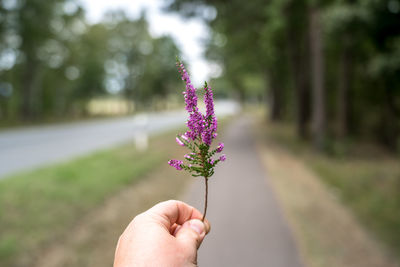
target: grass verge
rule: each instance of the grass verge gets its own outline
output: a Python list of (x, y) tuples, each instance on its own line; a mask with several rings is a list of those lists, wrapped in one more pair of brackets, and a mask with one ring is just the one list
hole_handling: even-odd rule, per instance
[(0, 266), (29, 266), (38, 256), (38, 251), (61, 237), (66, 230), (70, 228), (95, 207), (120, 190), (138, 180), (157, 166), (162, 165), (176, 148), (174, 141), (175, 132), (152, 138), (149, 149), (145, 152), (137, 151), (132, 143), (116, 148), (102, 151), (65, 163), (19, 174), (0, 181)]
[(316, 152), (309, 148), (309, 145), (296, 139), (292, 125), (275, 125), (269, 124), (267, 129), (263, 131), (267, 139), (279, 147), (293, 154), (314, 172), (318, 178), (322, 180), (339, 200), (349, 206), (363, 226), (370, 230), (374, 237), (386, 243), (393, 255), (400, 255), (400, 215), (399, 211), (400, 203), (400, 196), (398, 192), (400, 184), (400, 168), (399, 159), (378, 148), (364, 145), (345, 148), (347, 152), (334, 155), (324, 155)]
[[(134, 216), (148, 209), (156, 203), (170, 199), (179, 199), (186, 186), (186, 184), (194, 179), (184, 172), (178, 172), (166, 164), (160, 164), (148, 172), (138, 181), (126, 186), (115, 194), (104, 201), (89, 212), (84, 214), (74, 226), (63, 233), (63, 235), (39, 253), (40, 257), (30, 266), (35, 267), (63, 267), (88, 266), (105, 267), (112, 266), (113, 262), (115, 247), (119, 237)], [(168, 152), (170, 156), (182, 157), (182, 148), (176, 146)]]

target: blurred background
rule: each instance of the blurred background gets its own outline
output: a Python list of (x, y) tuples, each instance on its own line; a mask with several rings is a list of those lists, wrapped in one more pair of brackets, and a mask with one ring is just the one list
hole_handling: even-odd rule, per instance
[(195, 86), (200, 88), (206, 79), (213, 87), (222, 140), (237, 121), (245, 115), (252, 123), (249, 138), (255, 141), (254, 157), (266, 166), (261, 172), (269, 177), (274, 192), (290, 228), (304, 266), (399, 266), (400, 252), (400, 0), (254, 0), (246, 2), (237, 0), (130, 0), (106, 1), (84, 0), (0, 0), (0, 266), (111, 266), (116, 239), (132, 217), (158, 201), (185, 196), (191, 179), (165, 165), (167, 159), (184, 155), (174, 142), (176, 131), (184, 132), (185, 117), (182, 94), (184, 87), (175, 66), (176, 55), (186, 63)]

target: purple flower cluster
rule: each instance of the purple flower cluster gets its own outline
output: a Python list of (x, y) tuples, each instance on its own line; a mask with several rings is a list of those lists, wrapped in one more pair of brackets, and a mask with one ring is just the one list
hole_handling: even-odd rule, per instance
[(186, 85), (186, 89), (183, 93), (185, 98), (186, 109), (189, 113), (189, 118), (187, 124), (189, 131), (185, 135), (191, 139), (194, 140), (200, 136), (204, 144), (211, 145), (212, 140), (217, 136), (217, 120), (215, 116), (214, 110), (213, 93), (210, 87), (206, 83), (204, 87), (205, 93), (204, 100), (206, 107), (206, 115), (201, 114), (197, 106), (197, 102), (198, 98), (196, 93), (196, 89), (192, 85), (190, 78), (183, 64), (178, 61), (177, 66), (182, 78)]
[(217, 136), (217, 120), (214, 109), (213, 92), (210, 86), (206, 82), (204, 86), (204, 101), (206, 109), (205, 115), (201, 113), (197, 105), (198, 99), (195, 89), (192, 84), (189, 76), (183, 64), (178, 60), (177, 66), (183, 81), (185, 82), (186, 88), (183, 93), (186, 105), (185, 109), (188, 111), (189, 115), (187, 122), (188, 131), (182, 135), (178, 135), (176, 138), (176, 142), (181, 146), (185, 146), (193, 152), (185, 155), (184, 158), (188, 161), (188, 165), (183, 164), (183, 162), (178, 160), (171, 160), (167, 163), (179, 170), (184, 169), (192, 173), (193, 176), (203, 176), (207, 178), (213, 175), (216, 164), (221, 161), (225, 161), (226, 158), (224, 154), (217, 159), (212, 158), (214, 154), (222, 152), (224, 148), (224, 144), (220, 142), (216, 149), (210, 150), (211, 143)]
[(187, 122), (187, 125), (189, 129), (190, 130), (185, 133), (190, 139), (194, 140), (203, 133), (204, 129), (204, 119), (202, 114), (201, 114), (196, 106), (195, 110), (194, 111), (189, 113), (189, 118)]
[(171, 166), (177, 169), (178, 170), (182, 170), (182, 166), (183, 162), (179, 160), (176, 160), (172, 159), (174, 160), (170, 160), (169, 159), (168, 164)]
[(214, 139), (217, 135), (216, 130), (217, 132), (217, 120), (214, 112), (213, 93), (210, 87), (205, 82), (205, 88), (204, 86), (205, 93), (204, 100), (206, 107), (206, 114), (204, 119), (205, 123), (205, 126), (201, 136), (204, 143), (208, 145), (211, 145), (212, 139)]
[(224, 147), (224, 143), (219, 143), (218, 148), (217, 146), (216, 152), (219, 153), (223, 151)]
[(185, 99), (186, 106), (186, 110), (190, 113), (196, 111), (197, 111), (197, 99), (196, 90), (191, 83), (191, 81), (189, 76), (182, 62), (177, 61), (177, 66), (182, 78), (186, 85), (186, 91), (183, 92)]

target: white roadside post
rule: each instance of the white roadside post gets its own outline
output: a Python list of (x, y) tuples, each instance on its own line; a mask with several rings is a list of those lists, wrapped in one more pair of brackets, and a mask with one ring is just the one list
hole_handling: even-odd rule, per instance
[(137, 150), (140, 151), (144, 151), (148, 149), (149, 144), (149, 140), (147, 128), (148, 124), (148, 115), (146, 114), (140, 114), (135, 117), (134, 121), (137, 128), (137, 130), (134, 135), (134, 142)]

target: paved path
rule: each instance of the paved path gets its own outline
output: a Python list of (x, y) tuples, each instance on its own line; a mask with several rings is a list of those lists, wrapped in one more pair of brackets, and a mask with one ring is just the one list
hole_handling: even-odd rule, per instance
[[(200, 248), (198, 262), (200, 267), (302, 267), (297, 250), (290, 231), (272, 191), (260, 161), (255, 150), (250, 131), (251, 123), (248, 118), (243, 117), (232, 123), (227, 130), (224, 141), (228, 160), (218, 166), (215, 175), (210, 179), (209, 194), (209, 209), (206, 217), (211, 222), (212, 230)], [(185, 200), (195, 206), (202, 211), (203, 207), (204, 189), (203, 181), (199, 179), (191, 187)]]
[[(56, 125), (49, 126), (31, 127), (0, 132), (0, 179), (9, 174), (19, 171), (36, 168), (41, 166), (73, 158), (77, 156), (87, 154), (96, 150), (110, 147), (130, 141), (141, 140), (148, 135), (156, 134), (162, 132), (181, 126), (183, 127), (187, 117), (186, 111), (176, 111), (174, 112), (162, 112), (145, 114), (117, 119), (108, 119)], [(216, 112), (221, 116), (228, 115), (237, 112), (239, 108), (238, 104), (232, 101), (219, 101)]]

